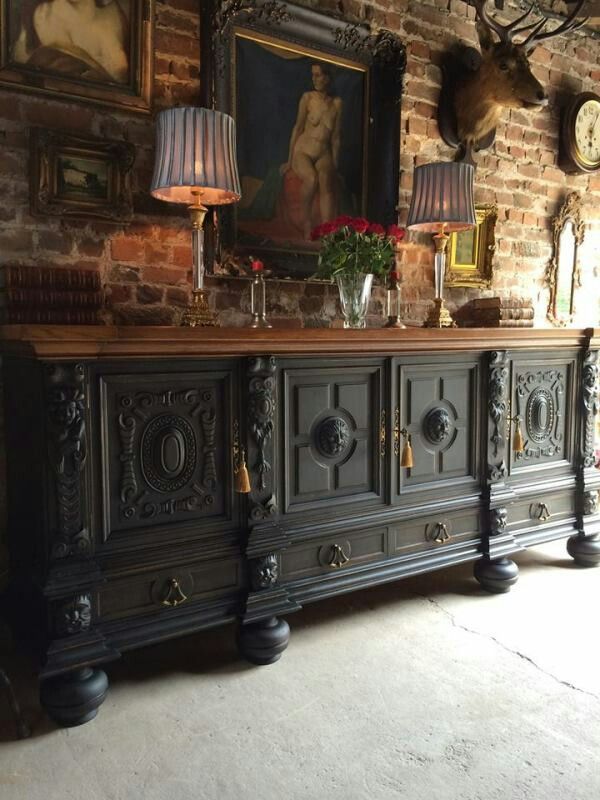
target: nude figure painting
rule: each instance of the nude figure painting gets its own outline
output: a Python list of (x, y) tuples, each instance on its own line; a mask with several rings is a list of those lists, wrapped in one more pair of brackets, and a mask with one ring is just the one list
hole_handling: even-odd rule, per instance
[(367, 77), (365, 69), (255, 37), (237, 36), (236, 41), (236, 115), (239, 166), (242, 184), (242, 200), (238, 209), (238, 242), (249, 246), (255, 243), (277, 249), (315, 249), (309, 235), (314, 227), (341, 214), (360, 215), (365, 213), (365, 120)]

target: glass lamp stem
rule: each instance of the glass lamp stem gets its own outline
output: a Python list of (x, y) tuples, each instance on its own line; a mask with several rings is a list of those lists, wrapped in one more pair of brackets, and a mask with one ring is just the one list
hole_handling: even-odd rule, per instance
[(449, 238), (443, 230), (433, 236), (435, 248), (434, 274), (435, 284), (435, 295), (436, 299), (443, 299), (443, 287), (444, 283), (447, 245)]
[(204, 286), (204, 232), (203, 228), (204, 220), (208, 209), (201, 204), (199, 193), (195, 199), (194, 205), (189, 206), (189, 210), (192, 224), (192, 244), (193, 266), (193, 290), (203, 290)]

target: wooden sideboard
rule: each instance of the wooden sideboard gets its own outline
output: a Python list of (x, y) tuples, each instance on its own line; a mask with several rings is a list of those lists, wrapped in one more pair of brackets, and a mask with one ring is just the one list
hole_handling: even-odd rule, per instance
[[(487, 591), (506, 592), (519, 574), (510, 555), (532, 545), (563, 537), (577, 564), (594, 565), (600, 561), (599, 471), (594, 467), (594, 433), (600, 401), (600, 332), (592, 330), (275, 330), (14, 326), (0, 329), (4, 373), (10, 544), (12, 581), (6, 605), (16, 629), (36, 644), (40, 656), (41, 700), (50, 715), (63, 726), (91, 720), (107, 693), (107, 678), (100, 666), (129, 649), (236, 621), (240, 652), (253, 663), (268, 664), (278, 659), (290, 638), (285, 616), (311, 601), (467, 561), (475, 561), (475, 576)], [(248, 464), (252, 492), (237, 494), (235, 478), (243, 450)], [(402, 452), (410, 438), (414, 466), (402, 467)], [(511, 448), (517, 425), (525, 438), (523, 453)]]

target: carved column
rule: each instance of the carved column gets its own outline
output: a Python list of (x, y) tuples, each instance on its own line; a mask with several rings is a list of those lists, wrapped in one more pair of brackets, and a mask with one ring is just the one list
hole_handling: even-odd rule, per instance
[(74, 557), (87, 557), (91, 555), (91, 539), (86, 524), (84, 509), (85, 496), (84, 475), (87, 458), (86, 412), (87, 407), (85, 367), (81, 364), (51, 364), (46, 369), (46, 402), (48, 459), (54, 483), (55, 507), (54, 528), (51, 532), (50, 553), (52, 560)]
[(599, 507), (600, 473), (595, 467), (595, 434), (597, 419), (600, 412), (600, 351), (588, 349), (583, 355), (581, 378), (581, 426), (577, 489), (577, 515), (578, 533), (567, 541), (567, 550), (578, 565), (585, 566), (594, 566), (600, 563), (600, 520)]
[(277, 516), (277, 502), (274, 490), (274, 481), (273, 470), (275, 458), (274, 428), (277, 405), (276, 376), (276, 360), (271, 356), (249, 358), (248, 367), (247, 425), (248, 435), (248, 465), (252, 490), (250, 496), (250, 525)]
[(94, 560), (86, 497), (86, 472), (88, 452), (86, 421), (88, 409), (86, 368), (82, 363), (55, 363), (45, 367), (45, 395), (47, 455), (53, 493), (53, 512), (49, 536), (50, 565), (44, 586), (44, 593), (49, 603), (50, 631), (45, 664), (40, 674), (42, 680), (40, 695), (41, 703), (53, 719), (62, 726), (78, 725), (93, 718), (106, 695), (108, 684), (106, 674), (100, 669), (89, 666), (82, 668), (80, 664), (106, 660), (110, 653), (101, 634), (93, 630), (92, 621), (93, 598), (95, 587), (100, 579), (100, 571)]
[(297, 609), (297, 605), (290, 602), (286, 591), (279, 586), (279, 553), (287, 544), (286, 534), (278, 524), (278, 505), (275, 490), (276, 481), (277, 435), (276, 417), (278, 408), (277, 387), (277, 363), (273, 356), (251, 357), (247, 363), (247, 459), (251, 488), (249, 496), (249, 533), (246, 551), (249, 567), (250, 588), (241, 625), (238, 632), (238, 646), (242, 655), (254, 664), (268, 664), (279, 659), (289, 640), (289, 625), (279, 618), (275, 614)]
[(487, 513), (486, 524), (482, 539), (482, 548), (483, 558), (476, 562), (474, 570), (475, 577), (486, 591), (498, 593), (508, 591), (518, 578), (518, 569), (515, 563), (504, 556), (516, 549), (511, 536), (506, 533), (506, 523), (507, 511), (505, 505), (512, 493), (505, 484), (508, 477), (508, 428), (510, 413), (510, 363), (506, 351), (493, 351), (489, 354), (488, 367), (488, 396), (487, 400), (488, 420), (484, 428), (486, 439), (486, 485)]

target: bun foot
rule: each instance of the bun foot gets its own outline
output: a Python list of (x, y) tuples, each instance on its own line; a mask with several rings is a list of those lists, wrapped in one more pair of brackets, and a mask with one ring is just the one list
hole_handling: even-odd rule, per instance
[(71, 727), (83, 724), (93, 719), (106, 696), (108, 688), (108, 678), (103, 670), (86, 667), (67, 674), (45, 680), (42, 684), (40, 690), (40, 698), (41, 704), (53, 721), (62, 727)]
[(509, 591), (511, 587), (518, 580), (518, 567), (514, 562), (506, 558), (491, 560), (487, 558), (482, 558), (475, 563), (474, 572), (475, 577), (483, 589), (492, 593), (504, 593)]
[(254, 664), (265, 665), (273, 663), (280, 659), (281, 655), (288, 645), (290, 634), (289, 626), (287, 622), (276, 617), (272, 617), (256, 623), (239, 626), (237, 637), (237, 642), (240, 653), (245, 659)]
[(567, 552), (574, 560), (577, 565), (586, 567), (597, 566), (600, 562), (600, 539), (595, 536), (588, 537), (579, 535), (576, 535), (569, 538), (567, 544)]

